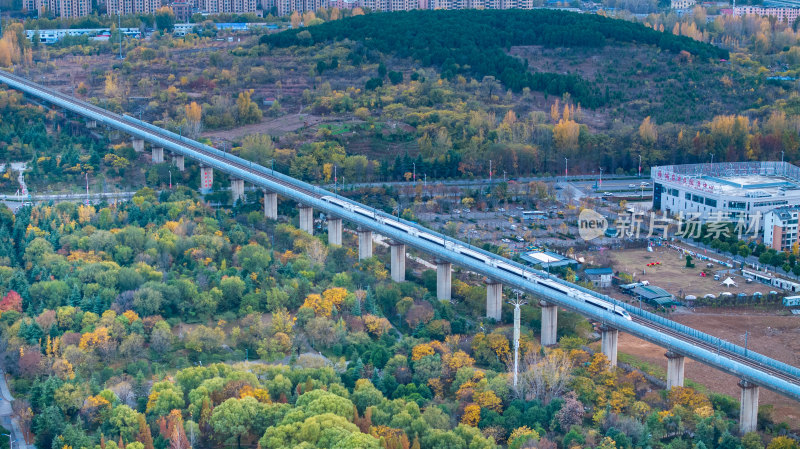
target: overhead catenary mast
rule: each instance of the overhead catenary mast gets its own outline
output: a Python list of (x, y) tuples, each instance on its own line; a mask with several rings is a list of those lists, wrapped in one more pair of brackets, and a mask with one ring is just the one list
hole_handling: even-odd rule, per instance
[(513, 335), (514, 351), (514, 361), (513, 384), (514, 388), (517, 388), (518, 377), (519, 355), (520, 325), (520, 319), (521, 315), (520, 306), (528, 303), (519, 297), (521, 293), (517, 292), (516, 299), (508, 301), (508, 303), (514, 306), (514, 331)]

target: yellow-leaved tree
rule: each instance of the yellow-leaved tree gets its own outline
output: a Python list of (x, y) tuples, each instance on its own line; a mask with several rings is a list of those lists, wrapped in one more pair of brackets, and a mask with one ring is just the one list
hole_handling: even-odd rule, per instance
[(202, 107), (194, 101), (185, 106), (185, 112), (187, 125), (186, 134), (189, 137), (194, 138), (199, 136), (202, 126)]

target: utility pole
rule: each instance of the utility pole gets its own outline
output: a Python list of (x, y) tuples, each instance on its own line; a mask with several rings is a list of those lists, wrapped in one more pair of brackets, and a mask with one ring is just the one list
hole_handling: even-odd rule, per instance
[(492, 179), (492, 160), (490, 160), (489, 163), (489, 181), (491, 187)]
[(598, 188), (602, 188), (602, 178), (603, 168), (601, 167), (598, 169), (600, 170), (600, 174)]
[(641, 154), (639, 154), (638, 157), (639, 157), (638, 172), (638, 177), (641, 178), (642, 160)]
[(88, 172), (85, 172), (86, 184), (86, 205), (88, 206), (90, 203), (89, 191)]
[(568, 175), (568, 158), (565, 157), (565, 182), (566, 182)]
[[(122, 37), (121, 20), (121, 16), (122, 12), (120, 9), (118, 16), (118, 23), (119, 43), (119, 59), (121, 60), (123, 59), (122, 52)], [(122, 4), (119, 5), (122, 6)]]
[(9, 449), (12, 449), (13, 447), (13, 442), (11, 433), (7, 434), (2, 434), (2, 436), (8, 436), (9, 438)]
[(514, 362), (513, 385), (516, 389), (518, 380), (519, 352), (520, 328), (520, 317), (521, 315), (520, 306), (528, 303), (526, 301), (521, 299), (518, 291), (515, 299), (508, 302), (514, 306), (514, 329), (513, 333), (514, 353)]
[(413, 179), (415, 185), (416, 183), (416, 169), (415, 162), (412, 163), (413, 169)]
[(334, 172), (335, 190), (335, 195), (338, 195), (338, 188), (337, 181), (338, 183), (337, 174), (337, 167), (338, 166), (334, 165)]

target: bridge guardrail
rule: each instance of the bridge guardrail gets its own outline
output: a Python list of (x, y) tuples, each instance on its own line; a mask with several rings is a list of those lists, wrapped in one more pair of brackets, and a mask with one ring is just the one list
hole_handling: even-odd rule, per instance
[[(632, 313), (693, 338), (717, 346), (720, 350), (724, 349), (729, 352), (742, 356), (763, 366), (767, 366), (776, 369), (796, 378), (800, 376), (800, 369), (775, 360), (753, 351), (748, 350), (732, 343), (719, 339), (697, 330), (616, 300), (583, 287), (560, 280), (538, 270), (504, 259), (504, 261), (527, 271), (536, 273), (549, 278), (555, 279), (564, 284), (605, 300), (619, 306)], [(214, 148), (170, 132), (130, 117), (126, 115), (125, 120), (144, 126), (156, 133), (155, 140), (159, 140), (158, 135), (177, 136), (186, 149), (167, 141), (163, 141), (159, 144), (168, 143), (168, 147), (174, 150), (197, 153), (190, 146), (199, 146), (204, 150), (224, 159), (241, 164), (263, 174), (275, 177), (293, 185), (315, 193), (319, 195), (326, 195), (339, 196), (320, 188), (295, 179), (281, 173), (271, 171), (259, 165), (230, 154), (218, 150)], [(64, 100), (47, 93), (48, 89), (36, 88), (43, 93), (38, 94), (54, 104), (64, 103), (73, 105), (85, 109), (80, 103), (72, 100)], [(493, 267), (489, 266), (480, 271), (495, 272), (498, 279), (506, 279), (510, 286), (521, 282), (509, 280), (508, 275)], [(106, 116), (102, 116), (95, 112), (87, 111), (94, 120), (96, 115), (102, 122), (108, 120), (108, 115), (115, 120), (118, 115), (105, 111)], [(429, 233), (439, 235), (446, 239), (453, 239), (425, 228), (414, 223), (400, 219), (404, 223)], [(236, 172), (245, 179), (251, 179), (253, 175), (235, 167), (223, 167), (229, 171)], [(206, 160), (218, 166), (219, 162), (206, 156), (198, 153), (192, 156), (199, 160)], [(496, 258), (500, 257), (496, 255), (471, 246), (464, 242), (458, 241), (461, 245), (466, 245), (487, 255)], [(324, 210), (329, 207), (319, 200), (313, 199), (311, 203), (318, 203), (317, 206)], [(386, 228), (386, 233), (390, 236), (397, 233), (384, 225), (379, 224), (381, 228)], [(20, 89), (31, 93), (32, 89), (22, 84)], [(377, 213), (385, 217), (389, 217), (389, 215), (371, 208)], [(341, 197), (344, 200), (356, 205), (363, 206), (351, 200)], [(465, 260), (465, 266), (470, 267), (475, 263)], [(281, 188), (290, 197), (303, 196), (289, 194), (288, 190)], [(576, 309), (581, 310), (582, 303), (576, 305)], [(124, 122), (118, 125), (125, 128)], [(358, 222), (364, 220), (358, 219), (353, 221)], [(134, 129), (128, 126), (130, 132)], [(573, 301), (564, 301), (568, 304)], [(393, 215), (392, 219), (398, 220)], [(531, 290), (527, 286), (525, 290)]]

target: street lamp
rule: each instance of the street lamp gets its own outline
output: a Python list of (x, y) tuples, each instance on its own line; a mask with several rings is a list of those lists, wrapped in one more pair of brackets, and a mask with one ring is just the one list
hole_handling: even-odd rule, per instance
[(12, 436), (9, 432), (9, 434), (0, 434), (0, 435), (4, 436), (8, 436), (9, 438), (9, 449), (11, 449), (13, 448), (13, 444), (14, 440), (12, 440)]
[(565, 182), (566, 182), (568, 174), (568, 158), (565, 157)]
[(638, 177), (641, 178), (642, 159), (642, 158), (641, 154), (638, 155), (639, 160), (638, 169)]

